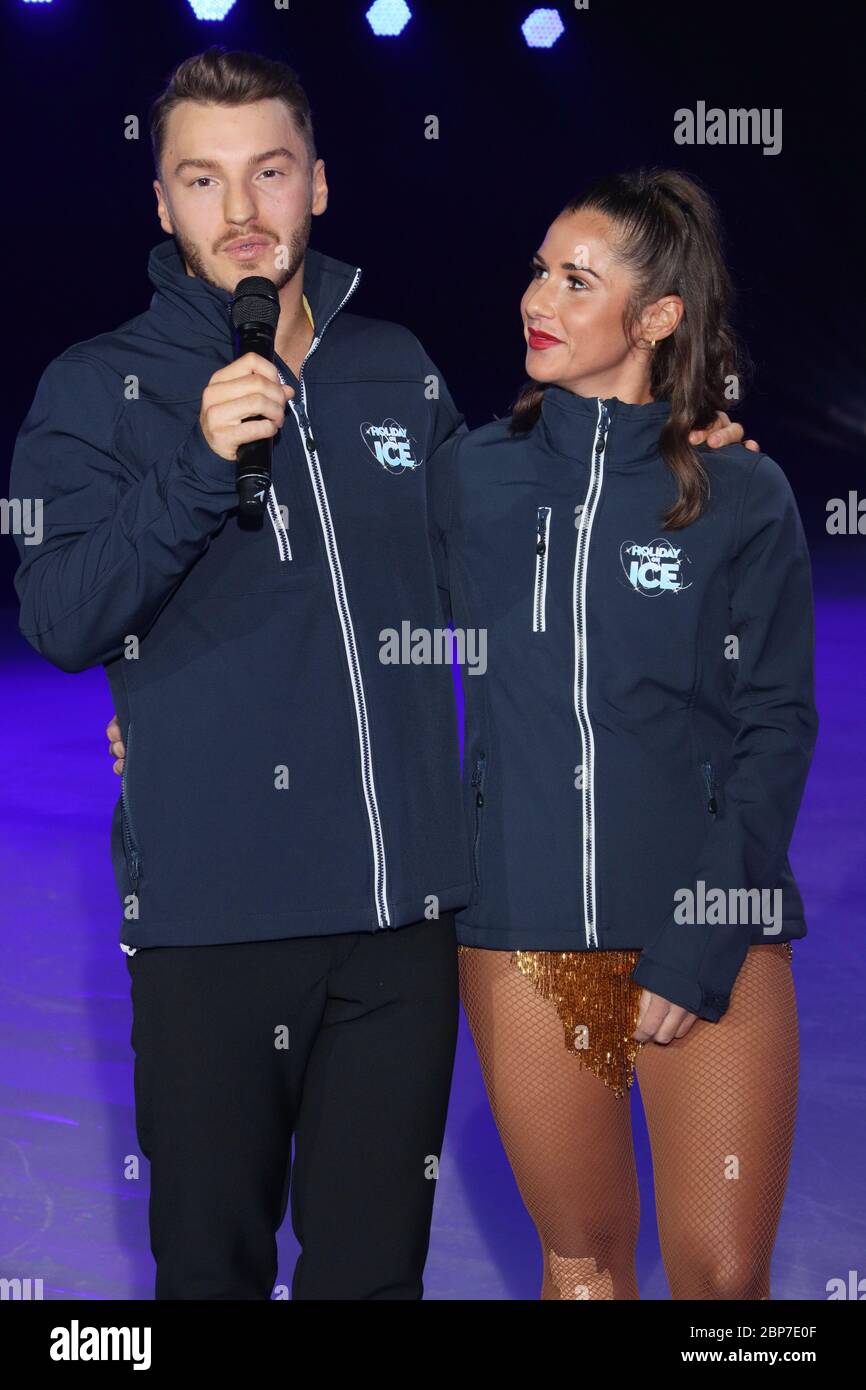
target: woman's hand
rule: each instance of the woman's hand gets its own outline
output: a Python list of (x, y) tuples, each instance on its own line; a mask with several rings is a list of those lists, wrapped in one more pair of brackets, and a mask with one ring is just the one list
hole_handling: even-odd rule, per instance
[(113, 765), (113, 770), (118, 775), (122, 774), (125, 760), (125, 747), (121, 739), (121, 730), (115, 713), (105, 731), (109, 741), (109, 751), (116, 760)]
[[(702, 430), (692, 430), (688, 436), (690, 444), (697, 445), (706, 442), (711, 447), (715, 448), (738, 443), (743, 441), (744, 433), (743, 427), (737, 422), (732, 422), (724, 412), (720, 411), (712, 425)], [(744, 447), (760, 453), (760, 447), (757, 441), (751, 439), (746, 439)]]
[(638, 1023), (633, 1037), (640, 1042), (651, 1041), (665, 1044), (676, 1038), (684, 1037), (696, 1020), (697, 1016), (644, 988), (641, 996)]

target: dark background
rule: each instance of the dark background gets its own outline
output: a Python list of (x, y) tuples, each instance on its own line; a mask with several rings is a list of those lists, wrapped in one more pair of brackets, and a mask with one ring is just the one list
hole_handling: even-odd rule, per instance
[[(275, 11), (271, 0), (240, 0), (222, 23), (197, 21), (187, 0), (59, 0), (40, 5), (9, 2), (6, 7), (7, 63), (2, 97), (6, 152), (6, 389), (2, 417), (5, 490), (14, 439), (47, 361), (71, 344), (113, 327), (147, 307), (152, 290), (145, 271), (150, 248), (165, 236), (156, 222), (147, 110), (176, 61), (213, 43), (259, 50), (294, 65), (311, 98), (319, 154), (326, 160), (331, 206), (312, 226), (315, 247), (364, 268), (355, 311), (405, 322), (422, 338), (472, 426), (506, 412), (524, 373), (518, 302), (527, 282), (526, 262), (565, 201), (595, 175), (644, 163), (674, 166), (700, 175), (720, 204), (739, 301), (737, 324), (757, 367), (753, 388), (734, 413), (787, 472), (795, 488), (822, 581), (835, 589), (862, 586), (863, 537), (826, 538), (826, 501), (861, 486), (866, 407), (864, 358), (863, 187), (864, 85), (856, 9), (830, 4), (799, 11), (783, 4), (593, 1), (586, 12), (559, 5), (567, 30), (552, 50), (529, 50), (518, 28), (531, 3), (416, 1), (411, 23), (398, 39), (375, 38), (364, 18), (368, 0), (291, 0), (290, 11)], [(674, 111), (702, 100), (709, 106), (783, 108), (782, 153), (764, 156), (760, 146), (678, 146), (673, 141)], [(16, 602), (10, 583), (17, 560), (11, 539), (0, 539), (0, 602)], [(141, 117), (141, 139), (124, 140), (124, 119), (131, 112)], [(428, 114), (440, 119), (439, 141), (423, 138)]]

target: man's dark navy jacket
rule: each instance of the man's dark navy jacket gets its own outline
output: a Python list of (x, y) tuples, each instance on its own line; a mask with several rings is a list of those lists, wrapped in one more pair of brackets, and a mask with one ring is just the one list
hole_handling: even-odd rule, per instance
[(112, 855), (123, 906), (121, 941), (133, 947), (213, 943), (391, 928), (467, 903), (472, 884), (463, 822), (452, 671), (445, 665), (382, 664), (380, 632), (404, 622), (434, 630), (442, 621), (429, 541), (425, 477), (431, 454), (464, 422), (416, 336), (401, 326), (345, 312), (361, 270), (308, 249), (303, 280), (316, 328), (300, 383), (278, 362), (297, 390), (273, 449), (273, 487), (264, 524), (257, 532), (239, 526), (234, 465), (210, 450), (199, 425), (201, 394), (213, 372), (233, 360), (229, 292), (187, 275), (173, 239), (153, 249), (148, 267), (156, 290), (149, 309), (117, 329), (72, 346), (47, 366), (18, 439), (12, 469), (12, 496), (43, 500), (44, 538), (37, 546), (19, 539), (21, 630), (35, 648), (66, 672), (105, 664), (127, 751), (122, 790), (112, 828)]

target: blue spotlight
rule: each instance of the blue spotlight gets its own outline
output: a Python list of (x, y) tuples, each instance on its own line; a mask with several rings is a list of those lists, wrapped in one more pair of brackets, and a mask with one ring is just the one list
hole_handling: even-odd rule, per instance
[(376, 36), (398, 36), (412, 17), (409, 7), (404, 0), (375, 0), (366, 14), (366, 18)]
[(551, 48), (564, 31), (564, 26), (558, 11), (552, 8), (540, 8), (531, 12), (521, 27), (527, 46), (537, 48)]
[(197, 19), (209, 21), (221, 21), (235, 4), (235, 0), (188, 0)]

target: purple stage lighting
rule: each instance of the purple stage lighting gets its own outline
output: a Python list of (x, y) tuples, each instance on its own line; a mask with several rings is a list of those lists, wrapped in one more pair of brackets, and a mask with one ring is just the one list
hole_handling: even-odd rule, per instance
[(366, 18), (376, 36), (395, 36), (400, 34), (412, 17), (409, 7), (404, 0), (376, 0), (366, 13)]
[(188, 0), (197, 19), (208, 21), (221, 21), (235, 4), (235, 0)]
[(551, 48), (564, 31), (564, 26), (558, 11), (552, 8), (540, 8), (531, 12), (521, 27), (527, 46), (538, 48)]

